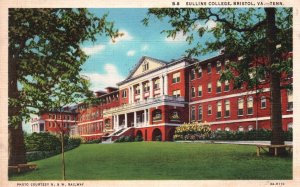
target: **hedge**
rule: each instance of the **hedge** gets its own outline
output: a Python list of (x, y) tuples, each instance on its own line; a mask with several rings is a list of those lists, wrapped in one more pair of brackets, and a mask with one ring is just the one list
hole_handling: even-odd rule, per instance
[[(61, 142), (59, 137), (55, 135), (47, 133), (33, 133), (30, 135), (26, 135), (24, 140), (26, 149), (27, 150), (26, 155), (27, 160), (28, 162), (47, 158), (61, 153)], [(64, 150), (67, 151), (77, 147), (81, 144), (81, 140), (82, 141), (80, 137), (74, 137), (68, 138), (70, 137), (66, 136), (64, 138)]]

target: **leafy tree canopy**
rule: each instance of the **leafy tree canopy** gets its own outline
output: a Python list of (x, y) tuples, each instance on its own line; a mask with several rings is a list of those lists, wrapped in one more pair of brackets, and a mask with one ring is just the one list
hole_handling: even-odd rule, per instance
[[(92, 96), (91, 92), (86, 92), (88, 84), (86, 79), (78, 74), (81, 70), (81, 66), (86, 60), (88, 56), (83, 51), (80, 47), (81, 43), (87, 40), (96, 41), (96, 35), (103, 35), (113, 39), (122, 35), (114, 27), (114, 23), (107, 20), (107, 13), (100, 18), (93, 15), (85, 9), (9, 9), (9, 62), (10, 66), (9, 88), (12, 92), (9, 92), (9, 106), (12, 108), (18, 108), (18, 112), (11, 113), (10, 118), (10, 124), (17, 125), (24, 119), (28, 119), (30, 113), (34, 113), (52, 108), (53, 101), (59, 99), (59, 93), (69, 93), (69, 99), (74, 98), (82, 98), (82, 93)], [(17, 83), (17, 91), (13, 90)]]
[[(275, 62), (272, 65), (264, 63), (258, 63), (256, 68), (250, 68), (252, 62), (259, 57), (267, 57), (269, 42), (267, 35), (267, 21), (265, 9), (261, 8), (221, 8), (181, 9), (149, 9), (147, 17), (142, 22), (147, 26), (150, 22), (152, 17), (166, 21), (170, 24), (171, 29), (161, 31), (169, 37), (175, 38), (181, 31), (186, 37), (186, 41), (192, 46), (186, 52), (188, 57), (197, 56), (218, 51), (223, 50), (225, 59), (236, 60), (232, 57), (236, 57), (244, 56), (238, 63), (229, 63), (228, 65), (232, 71), (224, 71), (222, 75), (222, 80), (234, 80), (235, 88), (240, 87), (243, 82), (247, 82), (248, 88), (252, 88), (261, 83), (260, 79), (275, 71), (283, 75), (292, 73), (292, 59), (282, 57), (282, 55), (292, 51), (292, 8), (277, 8), (275, 17), (276, 21), (275, 25), (276, 33), (276, 37), (272, 38), (277, 47), (273, 54)], [(292, 88), (291, 84), (284, 84), (283, 87)], [(213, 26), (207, 26), (207, 23), (213, 23)], [(237, 72), (237, 74), (232, 73)]]

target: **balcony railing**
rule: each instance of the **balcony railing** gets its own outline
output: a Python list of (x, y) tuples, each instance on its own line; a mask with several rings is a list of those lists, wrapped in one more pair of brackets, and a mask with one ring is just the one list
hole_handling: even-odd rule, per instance
[(116, 112), (123, 110), (125, 110), (129, 109), (133, 107), (140, 107), (147, 104), (147, 105), (156, 103), (165, 102), (176, 102), (180, 103), (184, 102), (184, 97), (177, 97), (165, 95), (162, 96), (157, 97), (149, 99), (151, 98), (149, 98), (145, 100), (134, 102), (135, 103), (121, 105), (121, 106), (108, 109), (104, 109), (103, 113), (104, 115)]

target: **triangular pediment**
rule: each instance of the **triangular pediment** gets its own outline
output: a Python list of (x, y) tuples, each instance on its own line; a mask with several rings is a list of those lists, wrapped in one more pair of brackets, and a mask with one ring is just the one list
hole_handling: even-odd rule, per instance
[(143, 57), (138, 63), (134, 69), (133, 70), (128, 77), (129, 78), (131, 78), (139, 76), (146, 73), (154, 70), (166, 65), (166, 62), (159, 60), (148, 57)]

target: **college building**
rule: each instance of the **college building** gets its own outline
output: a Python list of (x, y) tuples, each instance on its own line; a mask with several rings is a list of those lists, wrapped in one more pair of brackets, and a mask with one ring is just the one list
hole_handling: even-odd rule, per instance
[[(113, 141), (123, 136), (141, 136), (146, 141), (158, 140), (167, 141), (172, 140), (176, 127), (184, 123), (199, 122), (210, 125), (212, 130), (235, 131), (248, 131), (254, 129), (271, 129), (270, 118), (270, 86), (268, 82), (268, 77), (260, 78), (260, 84), (254, 89), (248, 90), (246, 85), (241, 85), (240, 89), (234, 89), (233, 81), (220, 82), (220, 73), (228, 67), (227, 63), (234, 61), (238, 63), (243, 57), (227, 59), (223, 53), (207, 60), (200, 61), (186, 57), (168, 62), (150, 57), (142, 57), (127, 77), (115, 87), (111, 87), (95, 92), (100, 102), (92, 106), (82, 103), (73, 108), (65, 108), (63, 112), (52, 111), (43, 114), (32, 122), (32, 129), (36, 132), (46, 131), (56, 133), (58, 128), (67, 130), (72, 135), (79, 135), (88, 140), (99, 138), (109, 141)], [(293, 92), (286, 89), (281, 89), (282, 101), (282, 127), (285, 131), (292, 128), (293, 118)], [(292, 83), (292, 75), (283, 75), (284, 82)], [(258, 59), (259, 63), (265, 63), (263, 58)], [(290, 59), (293, 54), (289, 54)], [(250, 78), (254, 75), (250, 73)], [(251, 65), (255, 66), (256, 62)]]

